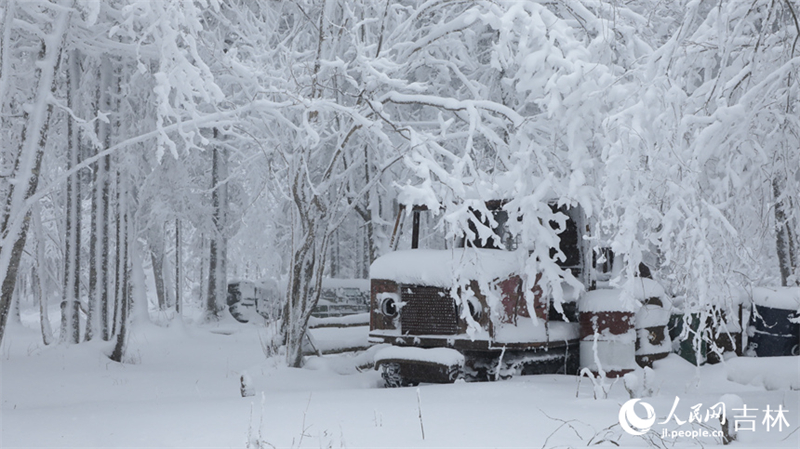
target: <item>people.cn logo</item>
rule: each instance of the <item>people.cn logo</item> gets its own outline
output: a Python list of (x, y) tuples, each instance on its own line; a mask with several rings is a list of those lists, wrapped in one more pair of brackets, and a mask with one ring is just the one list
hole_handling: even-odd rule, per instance
[(640, 402), (646, 412), (646, 418), (640, 418), (636, 413), (634, 409), (635, 404), (641, 399), (632, 399), (623, 404), (619, 412), (619, 423), (623, 430), (629, 434), (634, 435), (642, 435), (649, 431), (656, 420), (654, 408), (649, 404), (645, 402)]

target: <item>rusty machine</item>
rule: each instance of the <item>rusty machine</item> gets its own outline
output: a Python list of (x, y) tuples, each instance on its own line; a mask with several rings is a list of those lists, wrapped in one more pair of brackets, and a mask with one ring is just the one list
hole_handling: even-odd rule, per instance
[[(484, 224), (493, 223), (494, 237), (486, 239), (461, 239), (449, 249), (419, 249), (421, 216), (427, 209), (413, 206), (409, 214), (401, 208), (392, 238), (393, 246), (397, 240), (400, 220), (409, 215), (412, 221), (411, 249), (396, 250), (377, 259), (371, 267), (370, 342), (391, 344), (375, 354), (376, 367), (389, 387), (412, 385), (422, 382), (448, 383), (462, 378), (468, 381), (493, 380), (518, 374), (577, 373), (580, 331), (576, 312), (577, 292), (566, 286), (562, 310), (556, 311), (552, 298), (546, 297), (538, 284), (539, 276), (525, 284), (522, 269), (528, 251), (516, 249), (515, 239), (507, 230), (508, 213), (503, 210), (504, 201), (490, 201), (485, 204), (492, 215), (492, 221), (475, 212), (475, 219)], [(589, 284), (593, 253), (582, 237), (585, 225), (581, 209), (562, 207), (552, 204), (551, 210), (567, 215), (566, 226), (560, 233), (560, 249), (567, 258), (558, 262), (562, 269), (569, 269), (579, 281)]]

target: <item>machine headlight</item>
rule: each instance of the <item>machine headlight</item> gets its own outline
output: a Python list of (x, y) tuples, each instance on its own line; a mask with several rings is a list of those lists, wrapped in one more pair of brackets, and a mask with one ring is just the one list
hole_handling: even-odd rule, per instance
[(384, 297), (380, 299), (380, 312), (389, 317), (395, 317), (398, 312), (398, 302), (395, 294), (386, 293), (381, 295)]

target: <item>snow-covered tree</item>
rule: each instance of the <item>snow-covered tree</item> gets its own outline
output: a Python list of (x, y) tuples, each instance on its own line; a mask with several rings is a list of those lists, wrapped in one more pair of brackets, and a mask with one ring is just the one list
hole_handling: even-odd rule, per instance
[[(604, 147), (603, 121), (624, 95), (620, 81), (650, 49), (645, 41), (636, 35), (637, 28), (648, 20), (624, 6), (597, 2), (570, 1), (566, 2), (485, 2), (424, 4), (397, 28), (416, 37), (409, 42), (387, 42), (402, 61), (413, 61), (402, 68), (406, 76), (415, 83), (415, 93), (389, 92), (386, 100), (399, 108), (392, 113), (409, 126), (412, 150), (405, 160), (414, 176), (404, 188), (403, 202), (426, 205), (430, 211), (446, 210), (441, 222), (451, 239), (465, 235), (469, 241), (503, 237), (494, 235), (495, 222), (490, 218), (481, 224), (474, 216), (493, 217), (485, 203), (490, 200), (503, 200), (510, 228), (525, 250), (522, 259), (527, 300), (532, 302), (534, 282), (560, 307), (565, 283), (579, 289), (583, 288), (576, 275), (558, 264), (567, 256), (559, 251), (559, 234), (564, 228), (566, 216), (555, 208), (579, 208), (587, 217), (596, 217), (601, 209), (600, 183), (604, 166), (601, 159)], [(453, 291), (469, 280), (455, 280)], [(480, 285), (484, 293), (491, 291), (490, 285)], [(590, 262), (592, 254), (582, 255)]]
[[(368, 18), (374, 16), (370, 5), (352, 5), (337, 1), (309, 2), (277, 6), (269, 12), (272, 19), (268, 41), (276, 50), (272, 57), (274, 73), (284, 73), (278, 80), (266, 80), (275, 97), (291, 101), (293, 107), (282, 111), (282, 120), (276, 122), (266, 137), (278, 154), (274, 174), (281, 187), (287, 222), (287, 266), (288, 274), (283, 321), (283, 331), (289, 363), (297, 367), (301, 362), (300, 351), (310, 313), (318, 301), (331, 238), (340, 225), (362, 201), (364, 197), (396, 159), (391, 157), (402, 138), (396, 129), (386, 128), (393, 123), (381, 116), (375, 93), (385, 81), (378, 82), (371, 73), (377, 42), (382, 38), (381, 24)], [(364, 170), (374, 170), (368, 182)]]
[[(5, 323), (25, 242), (31, 205), (59, 187), (74, 174), (85, 183), (90, 179), (94, 205), (120, 211), (113, 224), (120, 232), (108, 232), (109, 217), (83, 219), (91, 224), (90, 252), (73, 243), (74, 253), (92, 262), (92, 268), (72, 276), (78, 286), (86, 275), (89, 279), (91, 300), (82, 291), (72, 304), (86, 303), (88, 338), (93, 332), (97, 310), (101, 323), (124, 309), (117, 299), (127, 294), (125, 283), (130, 270), (137, 271), (139, 262), (131, 266), (131, 255), (142, 254), (141, 247), (122, 252), (126, 244), (137, 246), (148, 217), (136, 213), (139, 184), (152, 170), (149, 160), (161, 161), (165, 153), (174, 158), (200, 151), (209, 141), (201, 131), (230, 127), (247, 107), (272, 106), (268, 101), (254, 106), (252, 102), (228, 103), (204, 59), (215, 55), (200, 54), (198, 40), (204, 36), (203, 14), (220, 9), (218, 4), (203, 2), (57, 2), (12, 2), (3, 5), (2, 75), (3, 133), (10, 137), (2, 153), (5, 172), (0, 182), (6, 201), (3, 209), (0, 248), (0, 270), (3, 280), (0, 322)], [(68, 129), (82, 150), (83, 161), (65, 171), (59, 161), (65, 153)], [(77, 88), (58, 73), (72, 61), (79, 61), (77, 70), (92, 74), (75, 79)], [(86, 167), (93, 167), (96, 174), (116, 172), (118, 181), (114, 187), (107, 176), (88, 177)], [(82, 313), (70, 306), (69, 323), (78, 323)], [(96, 258), (98, 254), (120, 254), (116, 262)], [(104, 296), (101, 289), (110, 283), (117, 294)], [(79, 326), (70, 324), (70, 332), (78, 336)], [(75, 207), (76, 220), (84, 211)], [(112, 273), (105, 283), (102, 273)], [(66, 273), (75, 273), (77, 262)], [(103, 240), (116, 235), (106, 246)], [(39, 189), (39, 179), (48, 181)], [(124, 217), (136, 218), (126, 224)]]
[(674, 293), (688, 296), (691, 311), (706, 312), (711, 305), (724, 306), (733, 294), (731, 287), (776, 277), (776, 271), (784, 284), (795, 282), (797, 242), (798, 151), (796, 111), (798, 90), (795, 45), (799, 31), (792, 2), (752, 2), (729, 1), (716, 3), (689, 3), (679, 29), (661, 46), (654, 50), (636, 74), (635, 92), (626, 108), (608, 120), (613, 142), (606, 154), (606, 203), (611, 221), (628, 224), (614, 230), (619, 251), (639, 260), (638, 254), (648, 248), (657, 248), (664, 277), (671, 281)]
[[(7, 111), (12, 115), (18, 113), (22, 116), (21, 125), (10, 123), (10, 130), (19, 130), (19, 137), (8, 140), (2, 151), (2, 163), (4, 174), (0, 183), (0, 191), (5, 199), (0, 214), (0, 278), (2, 282), (0, 289), (0, 342), (3, 336), (9, 312), (18, 271), (30, 224), (30, 201), (37, 191), (42, 161), (47, 143), (46, 138), (54, 107), (51, 97), (71, 15), (70, 1), (59, 4), (36, 4), (8, 2), (3, 11), (4, 26), (0, 67), (0, 104), (3, 108), (0, 112), (4, 115), (10, 103), (7, 99), (17, 97), (19, 105), (29, 105), (17, 111)], [(25, 78), (28, 66), (16, 67), (11, 63), (15, 60), (35, 62), (33, 76)]]

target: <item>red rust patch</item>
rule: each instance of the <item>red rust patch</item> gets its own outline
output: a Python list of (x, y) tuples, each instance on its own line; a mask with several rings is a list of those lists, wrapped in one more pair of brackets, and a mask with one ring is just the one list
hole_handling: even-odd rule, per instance
[(598, 333), (602, 333), (606, 330), (613, 335), (621, 335), (626, 333), (634, 328), (634, 316), (633, 312), (612, 311), (606, 311), (602, 312), (580, 312), (580, 335), (582, 340), (593, 336), (595, 331), (595, 326)]

